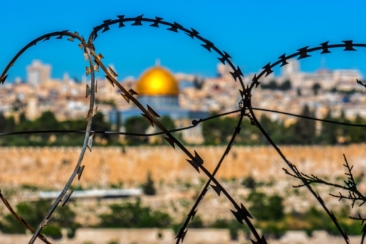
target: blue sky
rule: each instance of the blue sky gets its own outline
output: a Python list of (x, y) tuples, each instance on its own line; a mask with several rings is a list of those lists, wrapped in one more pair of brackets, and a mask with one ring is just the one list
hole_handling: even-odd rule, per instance
[[(211, 41), (220, 49), (230, 54), (235, 64), (240, 66), (244, 74), (259, 71), (266, 63), (276, 61), (278, 57), (284, 53), (289, 54), (305, 46), (315, 46), (326, 41), (333, 43), (339, 43), (344, 40), (353, 40), (357, 42), (366, 42), (365, 19), (366, 1), (354, 1), (350, 2), (337, 0), (257, 1), (216, 1), (212, 0), (192, 1), (183, 0), (135, 1), (23, 1), (8, 1), (2, 4), (2, 12), (0, 16), (1, 25), (0, 68), (3, 69), (17, 51), (34, 38), (49, 32), (63, 30), (77, 31), (87, 38), (92, 28), (106, 19), (115, 19), (118, 14), (133, 17), (143, 14), (147, 17), (159, 16), (170, 22), (177, 22), (185, 27), (193, 27), (205, 38)], [(121, 79), (129, 75), (138, 77), (142, 71), (154, 64), (156, 58), (161, 58), (161, 64), (176, 72), (192, 73), (203, 76), (212, 76), (216, 75), (217, 55), (209, 52), (200, 46), (201, 42), (191, 39), (183, 33), (175, 33), (164, 30), (165, 28), (156, 29), (146, 26), (140, 27), (127, 26), (121, 29), (115, 28), (99, 36), (95, 43), (97, 48), (105, 57), (106, 63), (114, 65)], [(81, 52), (76, 43), (69, 42), (65, 39), (39, 43), (24, 54), (9, 72), (9, 81), (18, 76), (25, 78), (25, 67), (35, 58), (52, 65), (52, 77), (61, 78), (64, 72), (68, 72), (70, 76), (80, 78), (84, 74), (86, 65)], [(357, 52), (344, 52), (338, 51), (325, 55), (322, 62), (320, 55), (315, 54), (310, 58), (301, 61), (301, 70), (312, 72), (321, 67), (321, 63), (330, 69), (349, 68), (358, 68), (366, 76), (365, 49)]]

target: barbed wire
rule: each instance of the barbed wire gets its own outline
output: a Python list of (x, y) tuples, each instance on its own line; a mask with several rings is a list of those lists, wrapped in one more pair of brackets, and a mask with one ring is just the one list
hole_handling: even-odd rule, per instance
[[(349, 243), (348, 236), (342, 229), (332, 211), (328, 209), (319, 194), (317, 194), (299, 171), (294, 164), (289, 161), (264, 129), (256, 117), (254, 111), (272, 112), (307, 119), (347, 126), (366, 127), (366, 125), (341, 122), (300, 115), (280, 111), (251, 107), (251, 89), (259, 87), (261, 78), (272, 73), (275, 66), (283, 66), (287, 64), (289, 59), (296, 58), (301, 59), (310, 57), (309, 53), (321, 50), (321, 54), (330, 53), (329, 49), (344, 48), (344, 51), (356, 51), (355, 47), (366, 47), (366, 44), (357, 44), (350, 40), (345, 41), (341, 44), (329, 44), (325, 42), (314, 48), (305, 47), (298, 49), (295, 53), (288, 55), (283, 54), (273, 63), (268, 63), (259, 74), (255, 74), (250, 83), (246, 87), (243, 81), (243, 75), (239, 66), (235, 66), (228, 53), (217, 48), (214, 43), (204, 38), (193, 28), (188, 29), (175, 22), (168, 22), (159, 17), (151, 18), (146, 18), (142, 15), (135, 17), (125, 17), (125, 15), (120, 15), (115, 19), (104, 20), (102, 24), (94, 27), (87, 41), (76, 32), (62, 31), (49, 33), (41, 36), (30, 42), (18, 52), (5, 68), (0, 77), (0, 84), (6, 81), (8, 71), (15, 62), (26, 50), (35, 45), (40, 41), (46, 41), (53, 37), (60, 39), (67, 35), (69, 41), (80, 40), (79, 46), (83, 51), (83, 56), (90, 62), (86, 68), (86, 76), (91, 75), (91, 84), (86, 86), (86, 94), (90, 99), (86, 130), (66, 130), (28, 131), (1, 133), (0, 136), (4, 136), (35, 133), (85, 133), (84, 141), (74, 170), (61, 192), (52, 205), (48, 212), (35, 231), (30, 228), (22, 218), (13, 211), (10, 205), (1, 194), (1, 198), (11, 213), (29, 229), (34, 233), (29, 243), (34, 243), (37, 237), (45, 242), (44, 237), (40, 233), (51, 218), (54, 211), (61, 202), (62, 207), (67, 203), (73, 192), (68, 190), (77, 175), (79, 181), (85, 167), (82, 162), (87, 148), (92, 149), (93, 135), (98, 134), (117, 134), (121, 135), (150, 136), (165, 135), (165, 139), (174, 150), (177, 146), (188, 157), (187, 161), (198, 173), (202, 172), (207, 176), (208, 180), (190, 210), (176, 237), (177, 244), (183, 241), (188, 230), (189, 223), (197, 213), (199, 204), (202, 200), (210, 187), (219, 195), (223, 194), (235, 209), (231, 211), (239, 223), (247, 225), (255, 239), (252, 243), (267, 243), (264, 237), (260, 235), (250, 220), (253, 218), (243, 203), (237, 203), (229, 193), (215, 177), (225, 159), (233, 145), (236, 137), (240, 133), (242, 121), (246, 118), (250, 120), (252, 126), (256, 126), (277, 152), (292, 171), (294, 177), (300, 179), (307, 188), (315, 197), (338, 229), (345, 241)], [(232, 70), (231, 75), (235, 82), (238, 80), (241, 87), (239, 93), (241, 100), (238, 105), (239, 109), (202, 119), (191, 121), (193, 125), (169, 131), (157, 118), (161, 117), (151, 106), (144, 107), (136, 97), (137, 93), (132, 89), (127, 90), (122, 84), (117, 81), (118, 74), (110, 67), (105, 66), (102, 60), (104, 56), (100, 53), (96, 55), (94, 41), (100, 34), (110, 30), (110, 26), (118, 24), (119, 28), (125, 27), (127, 22), (132, 24), (129, 26), (141, 26), (146, 23), (155, 28), (166, 27), (168, 31), (184, 33), (192, 39), (199, 40), (201, 46), (210, 52), (216, 53), (220, 62), (229, 66)], [(104, 72), (106, 78), (112, 86), (116, 86), (121, 92), (122, 97), (129, 103), (131, 102), (142, 111), (142, 116), (148, 121), (151, 126), (159, 128), (160, 132), (147, 134), (143, 133), (133, 133), (91, 130), (92, 118), (96, 112), (95, 99), (96, 85), (95, 72), (99, 72), (99, 67)], [(223, 154), (211, 174), (204, 165), (204, 161), (197, 151), (191, 152), (172, 134), (176, 132), (191, 129), (201, 123), (216, 118), (233, 113), (239, 113), (237, 124)], [(362, 82), (356, 81), (363, 86)]]
[[(341, 122), (333, 120), (321, 119), (317, 117), (306, 116), (302, 115), (296, 114), (275, 110), (259, 108), (251, 108), (255, 110), (274, 113), (286, 115), (300, 118), (309, 120), (318, 121), (325, 123), (335, 124), (340, 125), (354, 127), (366, 127), (366, 124), (360, 124)], [(81, 133), (83, 134), (87, 131), (83, 130), (32, 130), (28, 131), (19, 131), (0, 133), (0, 137), (5, 136), (18, 135), (39, 134), (62, 133)], [(163, 135), (165, 132), (145, 133), (123, 132), (118, 131), (100, 130), (90, 130), (90, 133), (95, 134), (113, 135), (130, 136), (150, 137), (154, 136)], [(242, 110), (235, 110), (230, 112), (220, 114), (197, 120), (192, 120), (192, 125), (175, 129), (169, 130), (170, 133), (179, 132), (191, 129), (195, 127), (199, 124), (207, 121), (227, 115), (237, 113)]]
[[(219, 182), (215, 177), (215, 175), (225, 157), (228, 153), (238, 132), (239, 134), (241, 121), (244, 115), (242, 112), (237, 126), (231, 140), (228, 145), (217, 167), (218, 167), (212, 175), (203, 165), (203, 160), (195, 150), (194, 155), (175, 137), (155, 118), (161, 117), (148, 105), (146, 110), (133, 95), (139, 95), (131, 89), (128, 91), (116, 80), (117, 74), (110, 67), (107, 69), (100, 59), (95, 59), (96, 62), (102, 69), (105, 73), (112, 86), (115, 85), (122, 91), (121, 95), (128, 102), (132, 101), (143, 113), (143, 117), (149, 122), (151, 126), (155, 125), (168, 136), (163, 138), (175, 149), (175, 145), (179, 147), (189, 158), (188, 163), (200, 173), (200, 170), (204, 172), (209, 179), (206, 185), (210, 185), (211, 181), (216, 185), (211, 185), (218, 195), (223, 193), (237, 211), (231, 211), (239, 223), (243, 224), (244, 220), (256, 239), (255, 243), (266, 243), (264, 236), (260, 237), (260, 236), (250, 220), (252, 217), (247, 209), (242, 203), (239, 205)], [(178, 29), (185, 31), (190, 36), (205, 42), (206, 43), (201, 45), (209, 51), (214, 50), (218, 53), (224, 55), (215, 47), (213, 43), (203, 38), (194, 30), (191, 31), (176, 23), (162, 22), (162, 18), (153, 19), (143, 18), (139, 16), (135, 18), (125, 18), (118, 15), (119, 19), (114, 21), (107, 20), (101, 25), (94, 28), (89, 38), (89, 44), (95, 39), (98, 32), (103, 28), (103, 32), (110, 30), (109, 26), (118, 23), (120, 27), (124, 26), (123, 22), (134, 21), (132, 25), (142, 25), (142, 21), (155, 22), (150, 26), (157, 27), (159, 23), (171, 27), (166, 30), (177, 32)], [(235, 71), (231, 73), (234, 79), (239, 78), (241, 84), (245, 92), (245, 88), (238, 72), (242, 75), (239, 67), (237, 71), (227, 55), (226, 60)], [(187, 230), (181, 229), (176, 237), (178, 243), (184, 240)], [(193, 218), (197, 210), (193, 208), (188, 215), (187, 223)], [(205, 187), (201, 194), (202, 195), (206, 191)], [(96, 54), (92, 52), (93, 56), (96, 57)], [(154, 23), (158, 20), (158, 24)]]
[[(3, 195), (0, 189), (0, 199), (1, 199), (3, 203), (13, 216), (24, 226), (33, 233), (36, 231), (21, 217), (17, 214), (11, 206), (8, 201)], [(50, 244), (46, 237), (41, 234), (38, 234), (38, 238), (45, 243)]]
[[(355, 43), (351, 40), (347, 40), (340, 44), (329, 44), (329, 41), (320, 44), (320, 46), (312, 48), (307, 47), (301, 48), (296, 52), (287, 56), (284, 54), (280, 56), (278, 61), (274, 62), (273, 64), (269, 63), (263, 67), (263, 70), (258, 74), (260, 75), (255, 74), (252, 79), (252, 82), (249, 89), (251, 91), (255, 85), (256, 88), (260, 83), (259, 80), (263, 75), (267, 76), (274, 71), (271, 69), (276, 66), (280, 65), (281, 67), (288, 64), (287, 60), (297, 57), (297, 59), (302, 59), (310, 57), (309, 53), (321, 50), (321, 54), (331, 53), (328, 49), (340, 48), (344, 48), (344, 51), (357, 51), (354, 47), (366, 47), (366, 44)], [(302, 178), (300, 172), (297, 171), (296, 166), (287, 159), (280, 149), (267, 133), (256, 118), (254, 113), (251, 107), (249, 107), (250, 113), (258, 127), (262, 133), (278, 153), (292, 171), (292, 172), (299, 177), (296, 178), (300, 179), (317, 200), (326, 212), (339, 231), (346, 242), (349, 243), (349, 239), (347, 235), (344, 230), (340, 226), (338, 221), (333, 212), (328, 209), (325, 204), (324, 201), (319, 194), (315, 192), (309, 184), (305, 184), (306, 183), (304, 178)], [(359, 81), (357, 80), (357, 83), (364, 85)]]

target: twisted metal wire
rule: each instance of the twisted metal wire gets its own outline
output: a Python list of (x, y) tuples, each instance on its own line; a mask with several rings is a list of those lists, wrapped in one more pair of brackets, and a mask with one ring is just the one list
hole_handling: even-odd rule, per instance
[[(66, 194), (70, 186), (77, 174), (79, 175), (77, 179), (80, 179), (84, 166), (81, 166), (82, 160), (84, 156), (86, 149), (91, 143), (92, 137), (90, 133), (91, 126), (92, 120), (92, 112), (94, 108), (94, 87), (95, 81), (94, 70), (91, 71), (92, 76), (91, 87), (91, 91), (89, 111), (87, 118), (88, 121), (86, 126), (84, 142), (74, 171), (65, 185), (64, 189), (61, 192), (52, 205), (49, 211), (35, 231), (27, 224), (25, 225), (33, 234), (31, 240), (28, 242), (33, 244), (37, 237), (44, 241), (47, 241), (44, 236), (40, 234), (41, 230), (46, 226), (48, 222), (51, 218), (54, 211), (57, 207), (60, 202), (62, 202), (62, 206), (64, 206), (70, 198), (73, 191), (71, 191), (67, 194)], [(88, 45), (85, 41), (83, 37), (79, 36), (77, 32), (72, 33), (66, 30), (64, 31), (54, 32), (43, 35), (37, 38), (30, 42), (19, 51), (12, 59), (8, 64), (2, 73), (0, 77), (0, 83), (4, 83), (8, 75), (6, 74), (10, 68), (14, 65), (15, 61), (27, 50), (31, 47), (35, 45), (41, 40), (46, 41), (50, 40), (51, 37), (57, 36), (56, 40), (57, 39), (61, 39), (65, 36), (69, 36), (68, 40), (73, 42), (75, 38), (80, 41), (79, 47), (84, 48), (84, 52), (88, 55), (89, 59), (90, 66), (93, 67), (92, 62), (90, 58), (90, 53)], [(18, 219), (17, 214), (11, 210), (10, 204), (5, 204), (12, 214)]]
[[(61, 202), (63, 207), (70, 198), (73, 191), (67, 192), (71, 184), (78, 174), (79, 181), (85, 166), (81, 165), (87, 146), (91, 150), (93, 136), (90, 132), (92, 123), (92, 118), (94, 111), (95, 93), (94, 95), (95, 83), (94, 66), (90, 54), (90, 49), (89, 45), (85, 42), (84, 38), (80, 36), (77, 32), (72, 33), (67, 31), (62, 31), (60, 32), (54, 32), (43, 35), (35, 39), (29, 43), (18, 52), (9, 63), (4, 70), (0, 78), (0, 83), (4, 83), (7, 77), (7, 73), (10, 68), (14, 63), (26, 50), (35, 45), (41, 40), (45, 41), (50, 40), (51, 37), (56, 36), (58, 37), (55, 39), (62, 39), (63, 36), (69, 36), (68, 40), (73, 42), (75, 38), (80, 41), (79, 47), (84, 48), (84, 53), (88, 58), (91, 69), (91, 79), (90, 98), (89, 111), (87, 117), (87, 123), (85, 133), (84, 142), (80, 152), (79, 157), (74, 170), (72, 174), (69, 178), (63, 189), (52, 205), (46, 216), (44, 218), (35, 231), (33, 231), (26, 225), (27, 228), (31, 230), (33, 234), (31, 240), (28, 242), (33, 244), (37, 237), (42, 239), (43, 237), (40, 233), (42, 229), (46, 226), (48, 222), (51, 218), (54, 211)], [(11, 206), (7, 206), (9, 210)], [(17, 217), (13, 212), (12, 210), (13, 215)]]
[[(215, 177), (216, 174), (233, 145), (236, 136), (240, 133), (242, 120), (246, 117), (258, 128), (294, 173), (298, 174), (295, 165), (288, 161), (277, 145), (272, 140), (256, 118), (253, 110), (260, 110), (268, 112), (273, 112), (331, 123), (364, 127), (366, 126), (344, 123), (298, 115), (277, 111), (251, 107), (251, 90), (259, 86), (261, 78), (273, 72), (272, 68), (278, 65), (287, 65), (287, 60), (296, 57), (300, 59), (310, 57), (309, 53), (322, 50), (321, 54), (330, 53), (329, 49), (344, 47), (346, 51), (355, 51), (354, 47), (366, 47), (366, 44), (355, 44), (351, 41), (343, 41), (343, 44), (334, 44), (330, 45), (326, 42), (317, 47), (311, 48), (305, 47), (288, 56), (284, 54), (274, 63), (265, 65), (262, 72), (254, 76), (251, 82), (246, 88), (242, 79), (243, 75), (239, 67), (234, 65), (229, 54), (224, 51), (220, 51), (212, 42), (204, 38), (194, 28), (188, 29), (175, 22), (168, 22), (159, 17), (151, 18), (145, 18), (141, 15), (133, 18), (127, 18), (120, 14), (116, 20), (106, 20), (100, 25), (93, 28), (87, 43), (77, 32), (73, 33), (67, 31), (53, 32), (34, 39), (16, 54), (6, 67), (0, 77), (0, 83), (4, 83), (7, 77), (7, 72), (21, 54), (41, 40), (45, 41), (54, 36), (61, 40), (63, 36), (70, 36), (68, 40), (73, 41), (76, 37), (80, 42), (79, 47), (83, 49), (89, 61), (89, 67), (86, 74), (91, 74), (91, 86), (86, 88), (90, 90), (90, 103), (87, 118), (87, 126), (85, 131), (67, 131), (78, 133), (85, 133), (84, 142), (74, 171), (67, 182), (64, 188), (33, 235), (29, 243), (33, 243), (37, 237), (42, 239), (40, 232), (48, 222), (59, 203), (66, 204), (73, 191), (66, 194), (77, 174), (79, 180), (84, 168), (82, 162), (87, 146), (91, 150), (93, 135), (97, 133), (109, 133), (145, 136), (166, 135), (165, 139), (173, 148), (178, 147), (189, 157), (188, 163), (198, 171), (203, 171), (209, 179), (191, 209), (185, 221), (176, 238), (177, 244), (183, 241), (186, 234), (189, 221), (192, 220), (198, 210), (198, 205), (205, 195), (210, 185), (218, 195), (223, 194), (232, 204), (236, 211), (230, 210), (241, 225), (245, 221), (254, 237), (253, 243), (266, 243), (264, 236), (260, 236), (250, 220), (252, 217), (245, 206), (237, 203)], [(111, 25), (119, 24), (119, 28), (124, 27), (126, 22), (132, 22), (131, 26), (140, 26), (147, 22), (152, 27), (166, 26), (169, 31), (177, 32), (181, 31), (193, 39), (197, 39), (202, 42), (201, 45), (210, 52), (213, 51), (221, 57), (217, 58), (224, 64), (228, 64), (232, 70), (231, 74), (234, 80), (238, 80), (243, 90), (239, 90), (242, 100), (239, 104), (239, 109), (231, 112), (218, 115), (196, 121), (190, 126), (174, 130), (167, 130), (157, 119), (159, 115), (147, 104), (147, 108), (143, 107), (135, 97), (137, 93), (131, 89), (127, 91), (116, 79), (117, 75), (111, 68), (107, 68), (100, 59), (104, 56), (96, 54), (93, 41), (97, 38), (100, 31), (104, 32), (109, 31)], [(149, 134), (135, 133), (125, 133), (102, 131), (91, 131), (92, 117), (94, 113), (94, 101), (95, 77), (94, 73), (100, 66), (113, 87), (115, 84), (122, 92), (121, 94), (127, 102), (131, 101), (142, 111), (144, 116), (152, 126), (156, 125), (162, 132)], [(228, 114), (240, 112), (238, 122), (232, 136), (213, 173), (209, 172), (203, 165), (203, 160), (195, 150), (193, 154), (171, 133), (192, 128), (199, 123)], [(340, 227), (335, 216), (325, 205), (320, 196), (308, 185), (309, 190), (316, 198), (328, 214), (348, 244), (349, 241), (347, 235)], [(32, 132), (13, 132), (0, 134), (0, 136), (28, 133)], [(59, 131), (37, 131), (38, 133), (57, 132)], [(11, 211), (15, 216), (15, 212)]]
[[(150, 123), (153, 127), (154, 123), (159, 128), (168, 136), (164, 137), (174, 149), (176, 144), (189, 158), (188, 163), (199, 172), (199, 168), (210, 178), (201, 192), (198, 198), (199, 199), (191, 209), (183, 226), (180, 230), (176, 237), (178, 243), (184, 240), (187, 231), (186, 228), (190, 220), (192, 220), (196, 213), (199, 202), (203, 197), (207, 191), (212, 180), (215, 184), (212, 187), (220, 197), (221, 191), (233, 205), (236, 211), (231, 210), (233, 214), (241, 225), (245, 221), (256, 240), (255, 243), (266, 243), (264, 236), (260, 237), (260, 236), (250, 220), (252, 217), (247, 209), (242, 202), (239, 206), (227, 191), (221, 185), (217, 180), (215, 176), (224, 159), (229, 152), (231, 148), (235, 138), (240, 131), (240, 126), (244, 115), (243, 111), (240, 115), (237, 125), (230, 141), (215, 170), (211, 175), (203, 165), (203, 160), (195, 150), (195, 156), (177, 139), (155, 118), (160, 117), (153, 109), (148, 106), (148, 109), (144, 108), (133, 95), (135, 95), (134, 91), (127, 91), (115, 78), (116, 74), (112, 71), (107, 69), (101, 61), (100, 59), (95, 59), (97, 63), (107, 75), (106, 78), (118, 87), (123, 93), (121, 94), (126, 100), (128, 102), (132, 101), (144, 114), (143, 115)], [(133, 18), (126, 18), (123, 14), (115, 20), (106, 20), (100, 25), (94, 28), (88, 39), (88, 43), (93, 45), (92, 41), (96, 39), (100, 30), (102, 30), (102, 33), (110, 30), (110, 26), (118, 23), (120, 27), (124, 27), (126, 22), (133, 22), (131, 26), (140, 26), (144, 22), (152, 22), (151, 27), (159, 27), (159, 25), (168, 26), (167, 30), (175, 32), (179, 30), (183, 31), (192, 38), (195, 38), (203, 42), (202, 46), (210, 52), (213, 50), (222, 57), (218, 59), (223, 63), (227, 62), (233, 70), (232, 75), (235, 81), (238, 78), (244, 92), (248, 90), (244, 85), (241, 77), (242, 73), (239, 67), (236, 68), (230, 59), (230, 55), (225, 52), (221, 52), (212, 42), (200, 36), (198, 32), (192, 28), (190, 30), (182, 26), (176, 22), (172, 23), (164, 21), (159, 17), (154, 18), (156, 19), (143, 18), (143, 15)], [(95, 53), (93, 57), (97, 57)], [(241, 95), (243, 91), (240, 91)]]
[(40, 224), (37, 229), (34, 233), (29, 243), (34, 243), (37, 236), (46, 225), (52, 216), (54, 211), (61, 202), (63, 207), (70, 198), (73, 191), (71, 191), (66, 195), (69, 188), (77, 174), (79, 181), (85, 166), (81, 165), (87, 146), (91, 152), (92, 140), (94, 135), (90, 133), (92, 123), (92, 119), (94, 108), (94, 101), (95, 93), (94, 95), (95, 81), (95, 77), (93, 67), (93, 62), (90, 55), (90, 49), (86, 46), (86, 52), (89, 58), (89, 64), (91, 68), (91, 87), (90, 102), (89, 111), (87, 117), (87, 123), (84, 141), (77, 163), (74, 170), (69, 179), (65, 185), (64, 188), (52, 205), (49, 211)]
[[(280, 65), (281, 67), (288, 64), (287, 60), (297, 57), (297, 59), (302, 59), (310, 57), (309, 53), (321, 50), (320, 54), (324, 54), (331, 53), (328, 49), (340, 48), (344, 48), (344, 51), (357, 51), (354, 47), (366, 47), (366, 44), (355, 43), (351, 40), (347, 40), (340, 44), (329, 44), (328, 41), (320, 44), (320, 46), (312, 48), (307, 47), (301, 48), (296, 52), (287, 56), (284, 54), (280, 56), (278, 61), (277, 61), (272, 64), (269, 63), (263, 67), (263, 69), (258, 76), (255, 74), (252, 79), (249, 89), (251, 91), (254, 87), (256, 87), (260, 84), (259, 79), (265, 75), (266, 76), (273, 72), (272, 68), (276, 66)], [(289, 167), (295, 175), (300, 176), (300, 172), (297, 170), (296, 165), (290, 162), (285, 156), (280, 149), (264, 129), (257, 119), (250, 105), (248, 108), (253, 119), (257, 125), (261, 132), (277, 152), (283, 160)], [(346, 243), (349, 243), (349, 239), (345, 231), (341, 227), (336, 217), (331, 210), (328, 209), (320, 195), (307, 183), (306, 186), (326, 212), (341, 234)], [(306, 180), (299, 178), (304, 184)], [(361, 83), (358, 80), (357, 83)]]

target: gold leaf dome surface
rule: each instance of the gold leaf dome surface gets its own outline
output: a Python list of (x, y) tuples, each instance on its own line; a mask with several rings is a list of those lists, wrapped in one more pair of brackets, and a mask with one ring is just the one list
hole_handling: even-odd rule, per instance
[(142, 74), (139, 79), (137, 83), (136, 90), (139, 95), (157, 96), (160, 95), (179, 95), (179, 86), (177, 81), (170, 71), (165, 68), (158, 66), (149, 69)]

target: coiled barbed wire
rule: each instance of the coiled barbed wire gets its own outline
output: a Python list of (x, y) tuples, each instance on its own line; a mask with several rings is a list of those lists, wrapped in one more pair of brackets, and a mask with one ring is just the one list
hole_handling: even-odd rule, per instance
[[(204, 195), (212, 180), (216, 185), (211, 185), (218, 195), (222, 193), (233, 205), (236, 211), (231, 210), (231, 211), (241, 225), (245, 221), (250, 230), (256, 239), (255, 243), (266, 243), (263, 235), (261, 238), (257, 231), (251, 222), (249, 218), (253, 218), (243, 203), (239, 205), (214, 177), (219, 168), (223, 160), (228, 153), (236, 136), (239, 132), (242, 119), (245, 114), (241, 113), (234, 133), (215, 171), (211, 175), (209, 172), (203, 165), (203, 160), (195, 150), (194, 155), (177, 139), (156, 119), (159, 115), (148, 105), (145, 109), (134, 96), (138, 94), (132, 90), (128, 91), (115, 79), (117, 75), (111, 68), (107, 69), (99, 58), (96, 62), (106, 74), (106, 78), (110, 81), (112, 85), (116, 85), (122, 92), (121, 94), (125, 99), (128, 102), (132, 101), (143, 113), (143, 117), (147, 119), (149, 123), (153, 126), (155, 125), (168, 136), (163, 138), (174, 148), (176, 144), (190, 159), (186, 160), (199, 172), (200, 168), (209, 178), (209, 179), (200, 195)], [(100, 25), (94, 28), (87, 42), (91, 45), (93, 40), (95, 40), (98, 35), (98, 31), (103, 29), (102, 33), (110, 30), (110, 25), (119, 24), (119, 27), (125, 27), (124, 22), (133, 22), (131, 26), (137, 26), (142, 25), (143, 22), (153, 22), (150, 26), (155, 27), (159, 27), (159, 24), (170, 27), (166, 30), (177, 32), (180, 30), (184, 31), (189, 37), (198, 39), (204, 42), (204, 44), (200, 44), (209, 51), (213, 50), (222, 57), (218, 59), (224, 63), (227, 62), (234, 71), (231, 73), (234, 79), (238, 78), (243, 89), (245, 92), (246, 89), (241, 78), (242, 74), (239, 67), (237, 69), (230, 60), (230, 56), (226, 52), (222, 52), (210, 41), (201, 37), (197, 31), (191, 28), (191, 30), (188, 29), (175, 22), (171, 23), (164, 21), (159, 17), (154, 18), (156, 19), (143, 18), (143, 15), (133, 18), (124, 18), (124, 15), (120, 15), (117, 20), (106, 20)], [(177, 242), (183, 241), (187, 230), (185, 230), (186, 226), (183, 226), (176, 237)], [(197, 210), (193, 208), (188, 215), (188, 219), (193, 219), (194, 216)], [(185, 222), (186, 224), (189, 220)]]
[(62, 31), (60, 32), (54, 32), (43, 35), (35, 39), (29, 43), (19, 51), (9, 63), (6, 67), (2, 73), (0, 80), (1, 83), (4, 83), (7, 77), (7, 72), (14, 63), (26, 50), (35, 45), (41, 40), (45, 41), (50, 40), (51, 37), (56, 36), (58, 37), (55, 39), (62, 39), (63, 36), (69, 36), (68, 40), (73, 42), (75, 38), (80, 41), (79, 47), (84, 49), (84, 55), (88, 57), (90, 68), (91, 66), (91, 80), (90, 95), (90, 99), (89, 110), (87, 116), (87, 123), (85, 133), (84, 142), (77, 162), (74, 170), (62, 191), (61, 192), (52, 205), (46, 216), (44, 218), (35, 231), (30, 230), (32, 231), (33, 235), (29, 243), (34, 243), (37, 237), (44, 241), (44, 237), (40, 233), (42, 229), (46, 226), (48, 222), (51, 218), (54, 211), (61, 202), (63, 207), (67, 203), (73, 192), (66, 193), (77, 174), (79, 181), (85, 166), (81, 165), (87, 146), (91, 151), (92, 144), (93, 134), (90, 133), (92, 122), (92, 118), (94, 114), (94, 101), (95, 93), (94, 95), (95, 83), (94, 66), (90, 54), (90, 50), (89, 45), (85, 42), (84, 38), (80, 37), (77, 32), (72, 33), (67, 31)]

